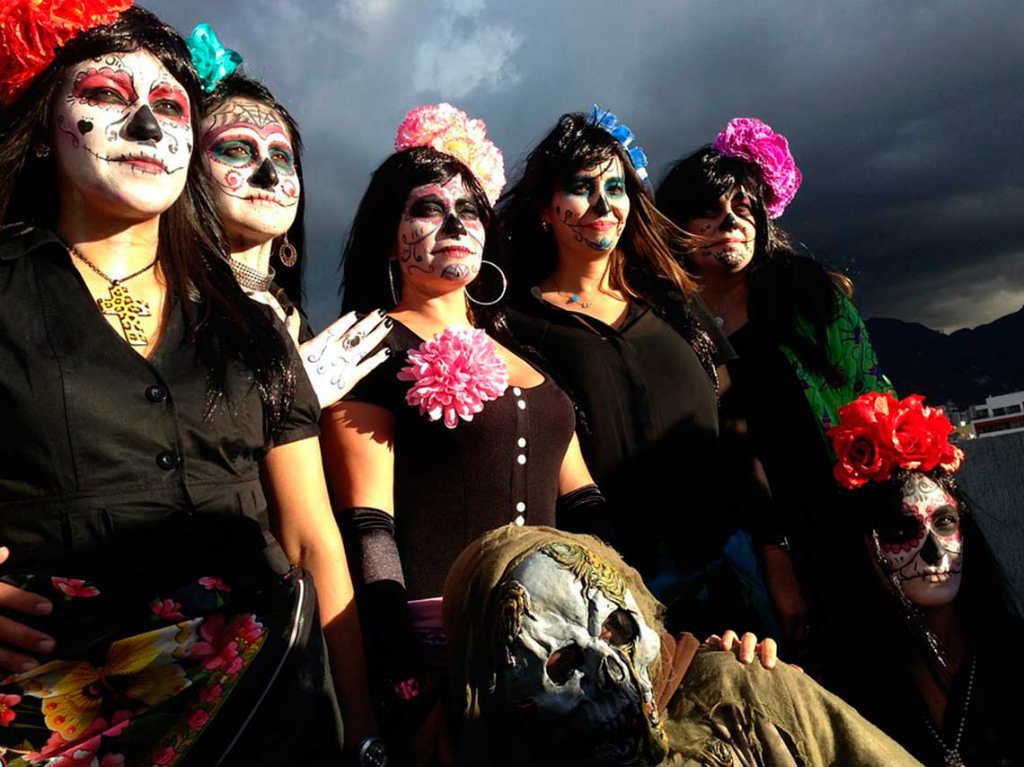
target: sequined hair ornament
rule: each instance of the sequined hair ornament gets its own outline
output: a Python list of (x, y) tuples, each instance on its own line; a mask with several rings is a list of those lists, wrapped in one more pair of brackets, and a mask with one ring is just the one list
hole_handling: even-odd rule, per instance
[(29, 87), (34, 79), (54, 61), (58, 49), (86, 30), (113, 23), (121, 13), (132, 5), (132, 0), (4, 0), (0, 5), (0, 104), (9, 105), (15, 102)]
[(486, 137), (486, 125), (482, 120), (472, 119), (463, 111), (447, 103), (419, 107), (409, 111), (398, 129), (395, 141), (395, 151), (402, 151), (416, 147), (429, 147), (458, 159), (471, 171), (483, 189), (492, 206), (499, 197), (506, 181), (502, 151)]
[(737, 158), (755, 164), (762, 180), (769, 190), (769, 199), (765, 200), (767, 215), (773, 219), (779, 217), (794, 198), (802, 182), (802, 176), (790, 151), (787, 139), (758, 118), (732, 118), (715, 139), (711, 147), (724, 156)]
[(206, 93), (211, 93), (223, 79), (233, 73), (244, 60), (238, 52), (223, 46), (212, 27), (207, 23), (200, 23), (193, 30), (187, 42), (193, 64), (201, 81), (203, 89)]
[(607, 131), (626, 150), (634, 169), (639, 177), (646, 182), (648, 178), (647, 168), (648, 159), (643, 149), (635, 143), (635, 136), (629, 127), (620, 121), (615, 114), (594, 104), (586, 122)]

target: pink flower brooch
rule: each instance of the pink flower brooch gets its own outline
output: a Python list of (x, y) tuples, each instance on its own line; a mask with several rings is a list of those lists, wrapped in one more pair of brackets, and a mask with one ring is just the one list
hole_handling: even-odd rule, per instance
[(795, 196), (802, 181), (802, 176), (790, 151), (787, 139), (757, 118), (732, 118), (715, 139), (711, 147), (722, 155), (741, 159), (757, 165), (763, 181), (770, 190), (770, 199), (765, 200), (768, 216), (773, 219), (779, 217)]
[(446, 427), (453, 430), (461, 419), (470, 422), (475, 414), (482, 411), (484, 403), (502, 397), (508, 386), (508, 372), (506, 364), (495, 352), (494, 345), (483, 330), (468, 328), (449, 328), (407, 353), (408, 365), (397, 373), (398, 380), (414, 382), (406, 394), (406, 402), (432, 421), (443, 420)]

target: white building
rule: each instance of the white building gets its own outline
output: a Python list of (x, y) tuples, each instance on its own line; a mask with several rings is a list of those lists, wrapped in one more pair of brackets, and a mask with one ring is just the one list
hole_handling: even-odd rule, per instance
[(1024, 390), (1013, 393), (988, 397), (984, 405), (976, 405), (971, 407), (972, 425), (977, 438), (1015, 432), (1024, 431)]

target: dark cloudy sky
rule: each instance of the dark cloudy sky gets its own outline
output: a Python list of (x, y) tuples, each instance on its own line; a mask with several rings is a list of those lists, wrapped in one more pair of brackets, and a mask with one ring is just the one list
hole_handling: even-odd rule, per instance
[(311, 241), (305, 286), (311, 317), (319, 327), (336, 315), (339, 253), (351, 216), (373, 169), (390, 153), (395, 129), (409, 107), (447, 99), (486, 121), (513, 174), (521, 158), (564, 111), (587, 110), (595, 100), (629, 123), (648, 153), (656, 181), (672, 160), (709, 141), (731, 116), (758, 116), (789, 137), (805, 183), (781, 222), (823, 261), (848, 271), (857, 283), (857, 300), (865, 316), (895, 316), (945, 330), (984, 323), (1024, 306), (1024, 4), (1017, 0), (717, 0), (561, 0), (141, 0), (186, 34), (199, 20), (212, 23), (226, 44), (244, 54), (248, 73), (264, 80), (298, 118), (306, 143), (307, 227)]

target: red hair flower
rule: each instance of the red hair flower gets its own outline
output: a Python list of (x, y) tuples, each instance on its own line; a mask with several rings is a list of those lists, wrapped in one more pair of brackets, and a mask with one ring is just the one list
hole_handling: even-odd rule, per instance
[(948, 441), (954, 428), (941, 409), (925, 406), (923, 397), (914, 394), (898, 401), (892, 393), (883, 394), (872, 392), (863, 395), (839, 409), (839, 424), (828, 431), (837, 460), (833, 471), (838, 484), (847, 489), (855, 489), (869, 482), (882, 482), (888, 480), (897, 468), (926, 471), (939, 467), (949, 472), (957, 471), (963, 458), (963, 451)]
[(0, 6), (0, 103), (10, 105), (28, 88), (31, 83), (54, 59), (56, 50), (64, 45), (83, 31), (115, 21), (119, 14), (132, 5), (132, 0), (5, 0)]

